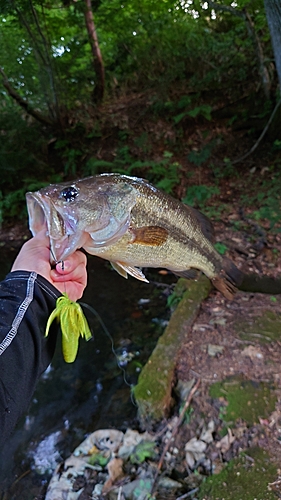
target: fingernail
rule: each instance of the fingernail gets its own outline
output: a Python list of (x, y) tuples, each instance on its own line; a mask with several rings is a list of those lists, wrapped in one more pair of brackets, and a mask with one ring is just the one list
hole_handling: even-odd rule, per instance
[(71, 266), (71, 265), (70, 261), (66, 260), (67, 261), (60, 262), (58, 265), (62, 271), (68, 270)]

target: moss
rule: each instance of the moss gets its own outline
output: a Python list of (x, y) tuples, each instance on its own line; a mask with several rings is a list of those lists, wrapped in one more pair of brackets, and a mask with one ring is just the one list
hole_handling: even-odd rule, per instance
[(224, 409), (223, 419), (230, 425), (236, 421), (239, 418), (243, 419), (247, 424), (252, 425), (259, 421), (259, 417), (263, 418), (267, 416), (274, 410), (276, 401), (276, 394), (271, 390), (275, 388), (267, 383), (248, 380), (244, 380), (243, 377), (230, 377), (225, 380), (212, 385), (209, 392), (212, 398), (218, 398), (222, 397), (226, 399), (228, 404)]
[(257, 317), (252, 321), (240, 321), (238, 320), (235, 324), (235, 329), (238, 333), (240, 337), (244, 340), (256, 341), (260, 343), (264, 343), (273, 341), (281, 339), (281, 316), (271, 311), (265, 311), (262, 316)]
[(201, 500), (273, 500), (277, 498), (268, 485), (276, 479), (277, 473), (277, 467), (271, 462), (267, 453), (260, 448), (253, 448), (247, 451), (247, 455), (241, 454), (241, 456), (231, 461), (219, 474), (211, 476), (202, 485), (198, 497)]
[(195, 282), (183, 280), (180, 280), (180, 287), (184, 286), (188, 288), (184, 293), (183, 297), (177, 308), (173, 314), (165, 331), (158, 341), (157, 345), (147, 363), (144, 367), (139, 377), (138, 383), (134, 389), (134, 396), (138, 406), (138, 411), (141, 422), (145, 424), (160, 420), (168, 415), (172, 404), (172, 389), (174, 378), (174, 372), (178, 353), (184, 338), (187, 336), (196, 317), (202, 301), (207, 297), (211, 287), (209, 280), (202, 275), (199, 280)]

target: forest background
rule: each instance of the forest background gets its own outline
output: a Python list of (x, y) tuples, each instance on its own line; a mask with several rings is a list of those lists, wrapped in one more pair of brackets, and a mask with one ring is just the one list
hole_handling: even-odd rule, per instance
[[(0, 209), (1, 223), (12, 224), (25, 216), (25, 193), (48, 184), (105, 172), (120, 172), (143, 177), (184, 201), (205, 210), (211, 216), (219, 214), (220, 196), (225, 185), (244, 179), (247, 195), (243, 200), (253, 207), (252, 216), (259, 219), (267, 218), (271, 227), (277, 226), (280, 219), (280, 198), (278, 184), (280, 180), (281, 123), (279, 82), (281, 77), (281, 7), (278, 0), (203, 1), (199, 0), (141, 0), (39, 0), (2, 0), (0, 4)], [(217, 210), (205, 209), (213, 200)]]

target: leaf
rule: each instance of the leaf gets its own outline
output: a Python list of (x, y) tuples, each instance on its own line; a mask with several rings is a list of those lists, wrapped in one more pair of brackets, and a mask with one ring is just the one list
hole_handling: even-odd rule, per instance
[(107, 467), (109, 473), (109, 477), (104, 484), (102, 491), (103, 494), (105, 494), (111, 489), (113, 485), (117, 480), (122, 478), (124, 474), (123, 471), (123, 459), (114, 457), (108, 462)]
[(230, 448), (232, 444), (235, 440), (235, 436), (232, 433), (231, 429), (228, 428), (228, 434), (225, 435), (220, 441), (216, 443), (216, 447), (220, 450), (222, 454), (226, 453)]
[(215, 424), (213, 420), (211, 420), (208, 424), (207, 429), (204, 427), (202, 431), (200, 436), (200, 440), (204, 441), (204, 442), (209, 444), (210, 443), (213, 441), (213, 435), (215, 428)]
[(224, 255), (226, 253), (227, 249), (228, 249), (226, 245), (220, 242), (216, 242), (214, 245), (215, 248), (220, 255)]
[(176, 125), (177, 124), (189, 113), (185, 112), (183, 112), (179, 114), (174, 117), (173, 118), (173, 119)]
[(150, 441), (141, 441), (134, 449), (130, 457), (130, 459), (131, 463), (136, 464), (140, 464), (144, 462), (147, 458), (154, 458), (156, 454), (155, 451), (155, 443)]
[(201, 460), (205, 457), (205, 451), (207, 447), (207, 444), (201, 440), (194, 437), (189, 441), (185, 444), (186, 460), (187, 464), (190, 469), (193, 469), (196, 463)]
[(88, 462), (91, 466), (97, 465), (101, 466), (103, 468), (107, 465), (110, 459), (110, 455), (106, 456), (105, 454), (98, 453), (96, 454), (92, 454), (89, 459)]
[(190, 186), (187, 190), (186, 195), (182, 200), (182, 202), (187, 204), (193, 206), (197, 204), (201, 207), (214, 195), (219, 193), (220, 192), (218, 187), (216, 186), (196, 185), (192, 185), (194, 186)]
[(208, 105), (202, 105), (197, 107), (196, 107), (192, 110), (188, 111), (187, 114), (192, 117), (195, 117), (199, 115), (200, 114), (202, 114), (204, 117), (205, 118), (210, 121), (211, 119), (211, 115), (212, 107)]

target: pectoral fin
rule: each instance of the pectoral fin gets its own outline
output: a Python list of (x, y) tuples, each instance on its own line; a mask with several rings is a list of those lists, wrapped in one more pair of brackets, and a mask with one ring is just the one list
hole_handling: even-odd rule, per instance
[(160, 246), (167, 240), (168, 236), (168, 232), (165, 228), (158, 226), (145, 226), (138, 228), (130, 228), (130, 232), (131, 232), (133, 236), (131, 244), (136, 244), (136, 243), (144, 245)]
[(126, 263), (121, 262), (117, 261), (119, 262), (111, 262), (112, 267), (122, 276), (127, 279), (128, 278), (127, 274), (129, 274), (135, 278), (141, 281), (143, 281), (149, 283), (149, 282), (145, 277), (141, 270), (135, 267), (127, 265)]

